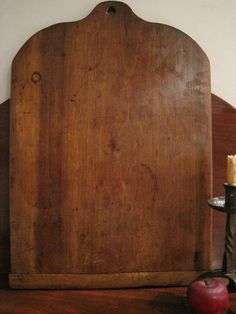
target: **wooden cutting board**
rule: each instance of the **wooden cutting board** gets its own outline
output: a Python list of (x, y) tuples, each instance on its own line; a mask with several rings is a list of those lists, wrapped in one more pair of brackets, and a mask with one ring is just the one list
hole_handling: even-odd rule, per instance
[(210, 267), (211, 235), (211, 215), (206, 203), (211, 193), (211, 126), (210, 75), (208, 59), (198, 45), (184, 33), (166, 25), (146, 22), (137, 17), (126, 4), (118, 2), (105, 2), (98, 5), (87, 18), (77, 22), (57, 24), (42, 30), (29, 39), (14, 59), (12, 69), (11, 122), (11, 266), (10, 285), (14, 288), (104, 288), (158, 285), (185, 284)]

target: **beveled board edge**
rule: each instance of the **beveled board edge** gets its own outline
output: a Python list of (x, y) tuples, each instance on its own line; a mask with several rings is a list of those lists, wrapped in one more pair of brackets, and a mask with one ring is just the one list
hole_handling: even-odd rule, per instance
[(18, 289), (84, 289), (129, 288), (159, 286), (183, 286), (187, 285), (192, 281), (204, 273), (203, 271), (182, 271), (178, 272), (148, 272), (101, 274), (9, 274), (9, 283), (11, 288)]

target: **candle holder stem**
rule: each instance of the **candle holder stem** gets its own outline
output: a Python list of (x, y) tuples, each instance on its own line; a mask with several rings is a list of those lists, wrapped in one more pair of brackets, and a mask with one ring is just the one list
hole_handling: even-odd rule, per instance
[(225, 196), (214, 197), (208, 201), (209, 206), (214, 209), (223, 212), (227, 214), (226, 226), (225, 231), (225, 241), (223, 258), (221, 271), (212, 271), (202, 275), (201, 277), (221, 277), (226, 278), (229, 282), (228, 289), (232, 291), (236, 291), (236, 276), (234, 268), (233, 254), (234, 246), (234, 240), (236, 228), (236, 186), (225, 183), (224, 185), (225, 191)]
[(236, 214), (227, 213), (226, 229), (225, 244), (223, 259), (222, 266), (222, 272), (226, 274), (230, 274), (234, 272), (233, 257), (234, 241), (236, 220)]

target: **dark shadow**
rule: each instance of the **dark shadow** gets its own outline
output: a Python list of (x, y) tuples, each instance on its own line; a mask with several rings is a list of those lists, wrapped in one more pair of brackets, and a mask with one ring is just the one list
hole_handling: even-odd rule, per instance
[(172, 314), (177, 313), (186, 314), (190, 314), (191, 312), (187, 305), (186, 298), (185, 294), (181, 295), (169, 292), (164, 292), (162, 293), (158, 293), (158, 296), (154, 299), (150, 301), (149, 305), (154, 309), (160, 314)]
[(6, 287), (7, 283), (7, 279), (10, 268), (10, 232), (9, 223), (10, 219), (9, 208), (9, 148), (10, 121), (10, 100), (8, 100), (1, 104), (0, 105), (0, 188), (0, 251), (0, 288)]

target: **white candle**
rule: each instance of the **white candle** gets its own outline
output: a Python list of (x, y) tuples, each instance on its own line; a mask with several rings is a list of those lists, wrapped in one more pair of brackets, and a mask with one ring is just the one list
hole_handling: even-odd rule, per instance
[(227, 158), (227, 183), (230, 185), (236, 186), (236, 155), (228, 155)]

